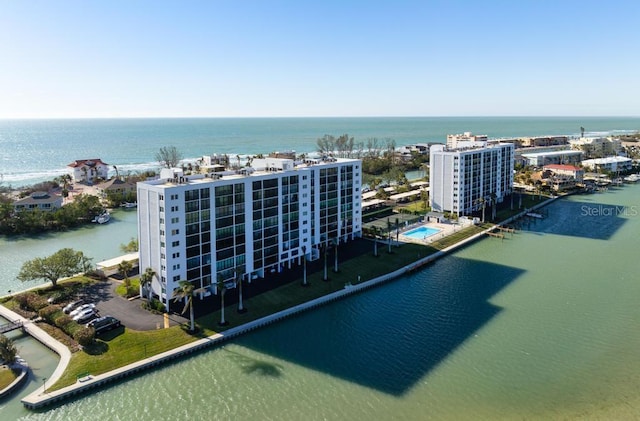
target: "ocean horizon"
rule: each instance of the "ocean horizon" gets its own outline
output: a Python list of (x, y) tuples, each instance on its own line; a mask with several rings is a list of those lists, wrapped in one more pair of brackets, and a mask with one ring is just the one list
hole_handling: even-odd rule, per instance
[(317, 138), (327, 135), (339, 136), (346, 133), (360, 143), (372, 138), (395, 140), (397, 146), (426, 142), (445, 142), (447, 134), (466, 132), (485, 134), (491, 138), (558, 135), (578, 136), (583, 126), (588, 136), (595, 136), (640, 131), (640, 117), (449, 117), (232, 117), (112, 118), (47, 119), (0, 119), (0, 183), (14, 187), (19, 187), (51, 179), (68, 172), (67, 165), (75, 160), (99, 158), (110, 165), (117, 166), (121, 174), (160, 167), (153, 157), (160, 147), (174, 145), (180, 150), (185, 161), (191, 162), (204, 155), (221, 154), (244, 157), (253, 154), (292, 150), (301, 153), (314, 152)]

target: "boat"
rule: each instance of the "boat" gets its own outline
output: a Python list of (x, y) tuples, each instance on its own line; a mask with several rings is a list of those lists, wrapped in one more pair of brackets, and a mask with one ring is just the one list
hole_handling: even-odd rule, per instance
[(127, 209), (137, 208), (137, 202), (125, 202), (121, 204), (120, 207)]
[(640, 181), (640, 175), (638, 174), (632, 174), (630, 175), (625, 177), (624, 180), (624, 181), (632, 183), (639, 181)]
[(110, 215), (108, 212), (104, 212), (104, 213), (95, 217), (92, 221), (93, 222), (100, 224), (104, 224), (110, 221)]

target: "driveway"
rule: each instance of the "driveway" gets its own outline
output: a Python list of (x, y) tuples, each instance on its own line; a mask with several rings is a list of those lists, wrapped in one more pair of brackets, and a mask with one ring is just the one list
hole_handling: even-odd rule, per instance
[[(159, 329), (164, 327), (163, 314), (156, 314), (146, 310), (141, 307), (143, 300), (139, 298), (132, 299), (130, 300), (122, 297), (115, 293), (115, 288), (122, 282), (109, 278), (106, 281), (98, 282), (86, 288), (84, 295), (84, 299), (95, 303), (99, 313), (101, 316), (110, 315), (120, 320), (124, 326), (131, 329), (141, 331)], [(187, 319), (175, 314), (169, 314), (169, 320), (171, 327), (188, 321)]]

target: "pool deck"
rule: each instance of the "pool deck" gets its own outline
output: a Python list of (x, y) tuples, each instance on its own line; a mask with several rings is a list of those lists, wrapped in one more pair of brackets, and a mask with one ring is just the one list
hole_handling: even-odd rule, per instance
[[(430, 244), (431, 242), (439, 240), (466, 227), (466, 226), (456, 223), (445, 223), (421, 222), (406, 227), (399, 235), (399, 240), (403, 242), (421, 244), (421, 245)], [(416, 238), (402, 234), (421, 227), (431, 228), (439, 230), (439, 232), (427, 236), (423, 238)]]

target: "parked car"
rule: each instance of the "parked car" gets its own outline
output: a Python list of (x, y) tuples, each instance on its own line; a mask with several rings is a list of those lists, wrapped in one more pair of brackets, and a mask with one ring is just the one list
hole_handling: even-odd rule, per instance
[(83, 304), (75, 308), (70, 314), (72, 317), (75, 316), (80, 313), (87, 309), (93, 309), (95, 308), (95, 304), (91, 303), (86, 303), (88, 304)]
[(63, 312), (66, 314), (68, 314), (73, 310), (80, 305), (84, 304), (84, 300), (77, 300), (72, 302), (71, 302), (68, 304), (63, 308)]
[(114, 317), (108, 315), (101, 317), (97, 318), (87, 323), (86, 327), (94, 327), (96, 335), (102, 332), (117, 328), (121, 326), (121, 322)]
[(71, 319), (81, 324), (87, 323), (92, 318), (87, 318), (87, 316), (92, 315), (97, 316), (97, 315), (96, 311), (92, 308), (86, 308), (75, 315), (75, 316)]

